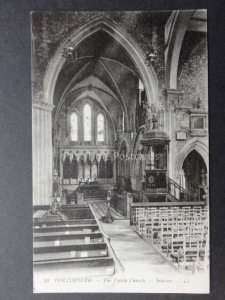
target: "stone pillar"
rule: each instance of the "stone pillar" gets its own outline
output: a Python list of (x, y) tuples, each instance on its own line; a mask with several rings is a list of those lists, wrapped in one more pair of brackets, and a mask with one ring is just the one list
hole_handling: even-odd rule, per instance
[(60, 169), (60, 174), (61, 182), (63, 185), (63, 162), (62, 158), (63, 154), (62, 156), (62, 151), (60, 147), (59, 151), (59, 155), (60, 163), (59, 161)]
[(127, 199), (126, 200), (127, 208), (127, 212), (126, 217), (129, 219), (131, 219), (131, 205), (133, 202), (133, 197), (132, 193), (127, 193), (126, 195)]
[(32, 108), (32, 144), (33, 178), (33, 205), (48, 205), (51, 203), (52, 189), (52, 175), (53, 171), (52, 166), (53, 155), (52, 150), (52, 120), (51, 118), (52, 106), (46, 103), (42, 102), (34, 101)]
[(179, 102), (181, 91), (180, 91), (176, 89), (167, 89), (166, 92), (166, 108), (164, 111), (165, 115), (164, 130), (169, 136), (170, 140), (169, 146), (168, 157), (168, 176), (177, 182), (177, 178), (175, 178), (175, 162), (177, 151), (175, 142), (176, 142), (175, 138), (176, 124), (176, 116), (175, 112), (178, 107), (179, 109)]
[(117, 174), (116, 165), (117, 165), (115, 155), (115, 150), (113, 153), (113, 184), (116, 184), (116, 174), (117, 176), (116, 172)]

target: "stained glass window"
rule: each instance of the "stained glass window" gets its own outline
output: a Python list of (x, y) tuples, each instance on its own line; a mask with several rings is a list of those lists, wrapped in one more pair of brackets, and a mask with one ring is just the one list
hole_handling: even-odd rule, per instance
[(74, 111), (71, 115), (71, 120), (70, 118), (71, 124), (71, 140), (73, 141), (77, 141), (78, 139), (78, 120), (77, 115)]
[(101, 113), (99, 113), (97, 117), (97, 141), (103, 142), (104, 141), (105, 133), (104, 135), (105, 128), (104, 115)]
[(92, 120), (91, 116), (92, 112), (91, 106), (88, 102), (86, 105), (85, 103), (84, 110), (84, 115), (83, 113), (84, 119), (84, 141), (91, 141), (92, 137), (91, 130), (92, 130), (92, 126), (91, 122)]

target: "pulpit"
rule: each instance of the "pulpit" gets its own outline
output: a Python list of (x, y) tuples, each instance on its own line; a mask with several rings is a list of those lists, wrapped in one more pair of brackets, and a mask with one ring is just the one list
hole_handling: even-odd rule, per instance
[(157, 202), (166, 201), (167, 183), (167, 166), (168, 156), (169, 138), (166, 133), (160, 130), (153, 124), (153, 128), (145, 131), (142, 136), (141, 143), (143, 147), (143, 153), (145, 158), (144, 163), (145, 163), (144, 168), (143, 201), (152, 202)]

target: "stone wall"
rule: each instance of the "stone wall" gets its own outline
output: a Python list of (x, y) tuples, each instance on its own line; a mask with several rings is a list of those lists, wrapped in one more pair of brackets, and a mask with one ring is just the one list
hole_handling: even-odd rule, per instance
[[(176, 180), (176, 173), (175, 166), (178, 155), (185, 145), (195, 138), (190, 132), (190, 123), (191, 109), (196, 108), (207, 113), (208, 105), (208, 78), (207, 73), (208, 69), (207, 58), (207, 43), (205, 39), (196, 35), (193, 44), (191, 34), (186, 34), (184, 42), (185, 47), (182, 47), (178, 70), (178, 90), (175, 94), (170, 96), (171, 100), (176, 99), (180, 99), (175, 106), (169, 105), (165, 108), (166, 98), (165, 70), (164, 51), (165, 47), (164, 36), (164, 25), (169, 13), (159, 13), (119, 12), (112, 13), (108, 12), (77, 12), (65, 14), (66, 13), (33, 13), (32, 19), (33, 25), (33, 46), (35, 50), (33, 54), (33, 72), (32, 76), (33, 88), (33, 99), (36, 100), (40, 99), (43, 92), (43, 81), (45, 72), (48, 65), (58, 48), (68, 37), (68, 33), (73, 31), (99, 17), (103, 17), (107, 21), (117, 26), (123, 31), (132, 37), (146, 55), (151, 48), (151, 34), (153, 34), (152, 39), (152, 45), (157, 53), (157, 58), (154, 64), (152, 65), (158, 85), (158, 89), (160, 105), (163, 112), (162, 129), (168, 133), (170, 138), (170, 163), (169, 167), (171, 171), (170, 175)], [(135, 133), (132, 134), (132, 115), (135, 114), (135, 109), (137, 97), (137, 77), (126, 74), (123, 69), (123, 75), (117, 84), (123, 96), (128, 112), (125, 129), (126, 130), (117, 132), (116, 150), (119, 150), (124, 140), (126, 140), (129, 148), (129, 152), (132, 152), (135, 139)], [(66, 130), (67, 129), (65, 107), (62, 110), (57, 129), (58, 131), (58, 139), (63, 143), (67, 143)], [(111, 104), (110, 113), (115, 120), (116, 130), (120, 117), (120, 104), (115, 110)], [(107, 119), (109, 134), (108, 141), (113, 144), (112, 131), (109, 120)], [(187, 136), (182, 140), (178, 140), (176, 135), (179, 131), (184, 132)], [(134, 173), (132, 179), (140, 180), (136, 183), (141, 189), (141, 174), (136, 178)], [(140, 166), (138, 164), (128, 169), (139, 172)], [(57, 93), (61, 95), (63, 87), (58, 85)], [(207, 132), (201, 139), (207, 145)], [(115, 72), (117, 81), (120, 74)], [(60, 76), (65, 76), (62, 72)], [(51, 182), (50, 176), (48, 181)], [(48, 139), (50, 134), (48, 131)]]
[(193, 49), (187, 62), (183, 64), (183, 68), (181, 70), (180, 75), (178, 79), (178, 87), (183, 93), (180, 99), (180, 106), (185, 107), (192, 108), (195, 103), (200, 97), (201, 104), (203, 108), (208, 109), (208, 66), (207, 59), (208, 61), (207, 50), (207, 44), (206, 40), (204, 40)]
[[(190, 144), (197, 138), (206, 145), (208, 144), (208, 114), (207, 116), (208, 108), (208, 67), (207, 44), (206, 39), (202, 39), (190, 52), (189, 57), (186, 56), (186, 60), (180, 61), (178, 83), (178, 87), (181, 92), (179, 99), (179, 108), (174, 111), (174, 132), (171, 138), (174, 139), (174, 149), (173, 154), (175, 159), (174, 162), (176, 164), (178, 157), (178, 155), (187, 144)], [(206, 129), (193, 133), (191, 129), (191, 116), (193, 112), (198, 115), (206, 117)], [(177, 132), (182, 132), (186, 134), (186, 139), (182, 140), (177, 140), (176, 138)], [(174, 167), (174, 176), (177, 176), (176, 171), (177, 171)]]
[(154, 66), (154, 70), (157, 76), (159, 84), (159, 90), (160, 100), (162, 97), (162, 91), (164, 87), (164, 77), (164, 28), (165, 18), (169, 13), (167, 12), (159, 14), (149, 13), (127, 12), (117, 12), (113, 13), (105, 12), (77, 12), (65, 14), (66, 13), (37, 12), (32, 13), (33, 45), (35, 52), (33, 59), (33, 76), (32, 80), (33, 84), (33, 96), (43, 91), (43, 79), (46, 68), (49, 62), (55, 53), (60, 44), (67, 39), (68, 33), (77, 29), (81, 26), (99, 17), (103, 17), (110, 22), (118, 26), (132, 37), (144, 52), (147, 54), (151, 47), (150, 40), (151, 32), (153, 32), (152, 44), (156, 51), (158, 56)]

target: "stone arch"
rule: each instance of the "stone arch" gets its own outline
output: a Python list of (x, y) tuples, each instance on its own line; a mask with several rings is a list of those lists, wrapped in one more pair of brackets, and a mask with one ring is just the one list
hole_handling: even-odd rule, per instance
[[(90, 100), (94, 99), (96, 101), (102, 106), (109, 117), (113, 125), (114, 133), (116, 133), (115, 124), (112, 119), (112, 117), (105, 105), (104, 103), (97, 95), (92, 89), (92, 91), (88, 91), (86, 87), (81, 87), (83, 88), (80, 88), (81, 93), (76, 98), (73, 102), (74, 103), (78, 100), (80, 100), (82, 95), (82, 98), (86, 99), (90, 99)], [(54, 126), (56, 126), (57, 120), (58, 119), (61, 108), (66, 99), (67, 99), (68, 95), (65, 94), (67, 93), (63, 93), (63, 95), (60, 100), (58, 105), (57, 106), (55, 115), (54, 120)], [(128, 115), (125, 103), (122, 103), (124, 111), (126, 118), (128, 118), (127, 115)], [(118, 102), (120, 103), (118, 97), (117, 99), (115, 95), (113, 95), (113, 99)], [(70, 95), (71, 96), (73, 95), (73, 91)], [(85, 94), (87, 95), (84, 95)], [(116, 139), (116, 136), (115, 137)]]
[(166, 83), (168, 88), (173, 89), (177, 89), (177, 74), (181, 48), (186, 30), (189, 22), (194, 12), (195, 11), (177, 11), (173, 12), (169, 20), (168, 25), (168, 29), (166, 25), (167, 36), (168, 35), (166, 42), (167, 46), (165, 52), (165, 56), (166, 78)]
[[(190, 58), (194, 56), (195, 54), (196, 56), (196, 54), (202, 46), (205, 48), (205, 52), (207, 53), (207, 39), (204, 39), (198, 43), (192, 50), (189, 56)], [(184, 70), (184, 68), (183, 66), (180, 73), (180, 77), (181, 77)]]
[[(71, 38), (71, 42), (74, 46), (77, 45), (91, 35), (100, 30), (104, 30), (107, 33), (124, 47), (134, 62), (139, 72), (141, 78), (145, 87), (148, 102), (150, 104), (154, 103), (158, 106), (158, 84), (155, 73), (151, 67), (145, 64), (145, 56), (143, 52), (136, 42), (125, 32), (120, 29), (117, 25), (102, 18), (96, 18), (95, 20), (88, 23), (73, 31), (70, 36)], [(53, 98), (55, 86), (58, 76), (66, 60), (62, 56), (62, 52), (64, 47), (66, 46), (67, 40), (64, 40), (58, 48), (54, 56), (50, 61), (47, 67), (44, 78), (44, 101), (49, 104), (53, 105)]]
[(175, 167), (177, 176), (179, 176), (181, 173), (183, 164), (185, 159), (191, 151), (195, 150), (200, 154), (204, 161), (207, 168), (207, 173), (209, 170), (209, 164), (208, 147), (204, 141), (197, 139), (199, 138), (193, 138), (195, 139), (191, 139), (181, 150), (178, 154), (176, 159), (176, 163)]

